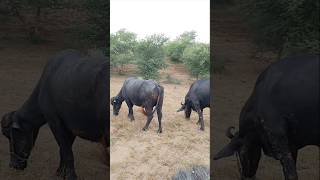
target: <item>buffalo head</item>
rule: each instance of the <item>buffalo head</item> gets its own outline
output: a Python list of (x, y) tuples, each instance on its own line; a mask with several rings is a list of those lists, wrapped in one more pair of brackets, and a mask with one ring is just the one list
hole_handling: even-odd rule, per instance
[(23, 127), (17, 116), (15, 112), (11, 112), (4, 115), (1, 121), (1, 129), (3, 134), (8, 138), (10, 146), (10, 167), (17, 169), (22, 170), (27, 167), (27, 160), (29, 156), (32, 149), (34, 143), (33, 132), (32, 130), (26, 130), (29, 129), (25, 124)]
[(244, 180), (255, 179), (256, 170), (257, 170), (261, 154), (261, 147), (258, 141), (256, 136), (252, 134), (249, 134), (243, 137), (240, 137), (239, 132), (233, 132), (235, 128), (233, 127), (229, 127), (226, 132), (226, 136), (230, 138), (231, 140), (229, 144), (228, 144), (214, 156), (214, 160), (231, 156), (236, 153), (238, 157), (239, 155), (241, 168), (240, 167), (241, 178)]
[(176, 111), (179, 112), (184, 111), (185, 113), (185, 118), (189, 119), (191, 114), (191, 109), (192, 111), (191, 106), (191, 104), (186, 98), (185, 103), (182, 103), (181, 101), (181, 108)]
[(113, 97), (111, 99), (111, 104), (113, 107), (113, 115), (117, 116), (118, 115), (123, 101), (117, 96)]
[(181, 101), (181, 108), (176, 111), (178, 112), (183, 111), (185, 108), (185, 103), (184, 105)]

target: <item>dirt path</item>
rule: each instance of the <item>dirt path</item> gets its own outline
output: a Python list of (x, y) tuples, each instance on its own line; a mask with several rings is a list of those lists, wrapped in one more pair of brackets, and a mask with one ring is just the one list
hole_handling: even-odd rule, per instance
[[(1, 40), (0, 45), (0, 117), (5, 113), (19, 108), (26, 99), (31, 93), (41, 74), (42, 69), (49, 57), (58, 51), (64, 48), (59, 45), (50, 43), (45, 45), (32, 45), (23, 41), (14, 43)], [(0, 180), (47, 180), (56, 179), (55, 172), (59, 164), (59, 151), (58, 146), (51, 132), (47, 126), (43, 126), (40, 131), (39, 136), (28, 162), (28, 167), (23, 171), (16, 171), (9, 168), (9, 146), (8, 141), (1, 133), (0, 138)], [(90, 180), (94, 179), (103, 180), (107, 179), (106, 172), (106, 168), (102, 161), (103, 155), (102, 147), (97, 144), (77, 138), (73, 147), (75, 159), (75, 167), (80, 180)]]
[[(250, 42), (250, 35), (249, 31), (239, 18), (239, 15), (227, 9), (222, 9), (216, 8), (212, 14), (212, 19), (211, 23), (213, 28), (214, 44), (216, 58), (223, 58), (225, 61), (226, 70), (223, 74), (214, 74), (214, 88), (215, 106), (213, 118), (213, 141), (211, 154), (214, 154), (229, 142), (228, 138), (224, 135), (226, 128), (232, 125), (237, 127), (239, 114), (241, 109), (251, 92), (258, 74), (276, 57), (271, 54), (260, 57), (253, 56), (255, 49), (254, 44)], [(297, 167), (300, 179), (306, 179), (315, 180), (319, 179), (319, 149), (315, 147), (307, 147), (299, 152)], [(215, 179), (233, 180), (238, 179), (239, 175), (237, 169), (235, 156), (225, 159), (213, 162), (213, 174)], [(263, 155), (257, 174), (258, 179), (273, 180), (279, 180), (283, 179), (281, 167), (279, 162)]]
[[(187, 92), (192, 81), (188, 79), (188, 76), (185, 71), (181, 66), (172, 65), (164, 74), (168, 73), (173, 77), (181, 81), (181, 85), (168, 84), (161, 82), (164, 87), (165, 91), (163, 110), (163, 133), (159, 135), (157, 132), (158, 125), (157, 116), (155, 116), (151, 123), (148, 131), (144, 132), (141, 130), (146, 121), (146, 117), (140, 113), (140, 109), (136, 106), (134, 109), (135, 122), (130, 122), (127, 117), (128, 109), (125, 103), (122, 106), (119, 116), (111, 116), (111, 179), (123, 180), (126, 179), (142, 179), (151, 180), (170, 179), (180, 168), (184, 169), (189, 168), (193, 165), (204, 165), (209, 166), (209, 138), (210, 131), (208, 127), (210, 126), (209, 119), (209, 109), (204, 109), (205, 129), (203, 133), (196, 124), (198, 116), (193, 111), (189, 121), (185, 120), (183, 112), (177, 114), (176, 110), (180, 107), (180, 103)], [(116, 95), (122, 86), (123, 81), (128, 77), (120, 76), (113, 76), (111, 79), (111, 97)]]

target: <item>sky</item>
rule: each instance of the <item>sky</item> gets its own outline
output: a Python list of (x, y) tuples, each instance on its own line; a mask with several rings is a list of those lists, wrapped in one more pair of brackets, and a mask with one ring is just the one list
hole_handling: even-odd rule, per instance
[(137, 34), (138, 38), (143, 38), (148, 35), (157, 34), (164, 34), (171, 39), (173, 39), (184, 32), (193, 30), (197, 32), (197, 36), (196, 41), (208, 43), (210, 42), (210, 0), (110, 0), (110, 26), (111, 34), (123, 28), (127, 29), (129, 31)]

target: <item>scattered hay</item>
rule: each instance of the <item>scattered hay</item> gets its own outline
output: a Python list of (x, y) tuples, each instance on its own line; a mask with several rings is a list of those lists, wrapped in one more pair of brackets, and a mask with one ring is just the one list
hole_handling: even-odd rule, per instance
[(196, 165), (192, 167), (191, 170), (179, 170), (177, 174), (173, 177), (172, 176), (172, 180), (209, 180), (210, 178), (210, 172), (208, 167), (204, 166), (203, 166)]

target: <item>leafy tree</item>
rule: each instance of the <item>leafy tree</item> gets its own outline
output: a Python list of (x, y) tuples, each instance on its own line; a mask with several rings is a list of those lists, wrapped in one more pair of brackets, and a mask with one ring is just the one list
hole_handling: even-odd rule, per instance
[(185, 32), (178, 37), (178, 39), (179, 39), (186, 42), (193, 42), (195, 39), (197, 35), (196, 36), (196, 31), (187, 31)]
[(166, 46), (166, 53), (170, 60), (174, 62), (178, 62), (181, 63), (182, 61), (182, 56), (185, 49), (195, 41), (196, 36), (196, 32), (194, 31), (188, 31), (190, 32), (185, 32), (178, 37), (178, 38), (173, 41), (169, 42)]
[[(46, 9), (52, 9), (61, 7), (65, 2), (64, 1), (66, 0), (6, 0), (6, 4), (10, 10), (10, 15), (17, 17), (22, 24), (26, 31), (31, 41), (32, 42), (37, 43), (41, 41), (43, 37), (40, 37), (39, 32), (41, 28), (41, 20), (43, 15), (43, 11)], [(22, 12), (25, 10), (32, 10), (28, 12), (30, 12), (35, 13), (31, 17), (24, 13)]]
[(234, 2), (234, 0), (214, 0), (210, 2), (214, 4), (214, 5), (218, 5), (223, 4), (221, 5), (228, 4), (233, 4)]
[(210, 73), (210, 60), (209, 45), (204, 43), (194, 43), (194, 44), (187, 47), (184, 52), (183, 55), (182, 60), (183, 58), (183, 63), (185, 64), (187, 69), (189, 70), (190, 74), (198, 79), (199, 77), (202, 78), (208, 77)]
[(41, 32), (43, 29), (44, 19), (44, 15), (47, 14), (48, 10), (67, 9), (78, 9), (87, 13), (88, 15), (88, 21), (85, 26), (79, 28), (83, 31), (86, 27), (87, 31), (85, 35), (87, 39), (97, 42), (99, 41), (103, 42), (103, 46), (105, 47), (109, 37), (109, 1), (103, 0), (3, 0), (0, 4), (0, 14), (5, 14), (13, 16), (17, 18), (21, 23), (32, 43), (36, 43), (40, 42), (46, 38), (41, 36)]
[(297, 53), (319, 53), (319, 46), (320, 42), (319, 37), (320, 21), (319, 17), (320, 1), (306, 0), (248, 0), (242, 2), (240, 6), (245, 15), (245, 18), (251, 26), (255, 36), (255, 40), (260, 47), (277, 51), (279, 56), (279, 57)]
[(165, 53), (163, 45), (169, 39), (162, 34), (158, 35), (156, 34), (147, 37), (139, 42), (136, 51), (136, 56), (137, 60), (138, 72), (143, 78), (148, 79), (158, 79), (159, 77), (159, 70), (165, 67), (166, 66), (164, 61)]
[[(105, 43), (109, 41), (108, 39), (109, 35), (109, 28), (110, 8), (110, 4), (108, 0), (84, 0), (84, 6), (88, 13), (89, 17), (88, 21), (89, 27), (88, 25), (89, 28), (87, 32), (87, 36), (89, 40), (97, 42), (97, 41), (101, 40)], [(105, 44), (104, 47), (106, 46)]]
[(122, 29), (113, 34), (111, 34), (110, 39), (110, 52), (111, 64), (112, 68), (116, 70), (121, 75), (124, 71), (124, 66), (127, 64), (131, 63), (134, 59), (134, 51), (137, 45), (136, 34), (129, 32), (124, 29)]

